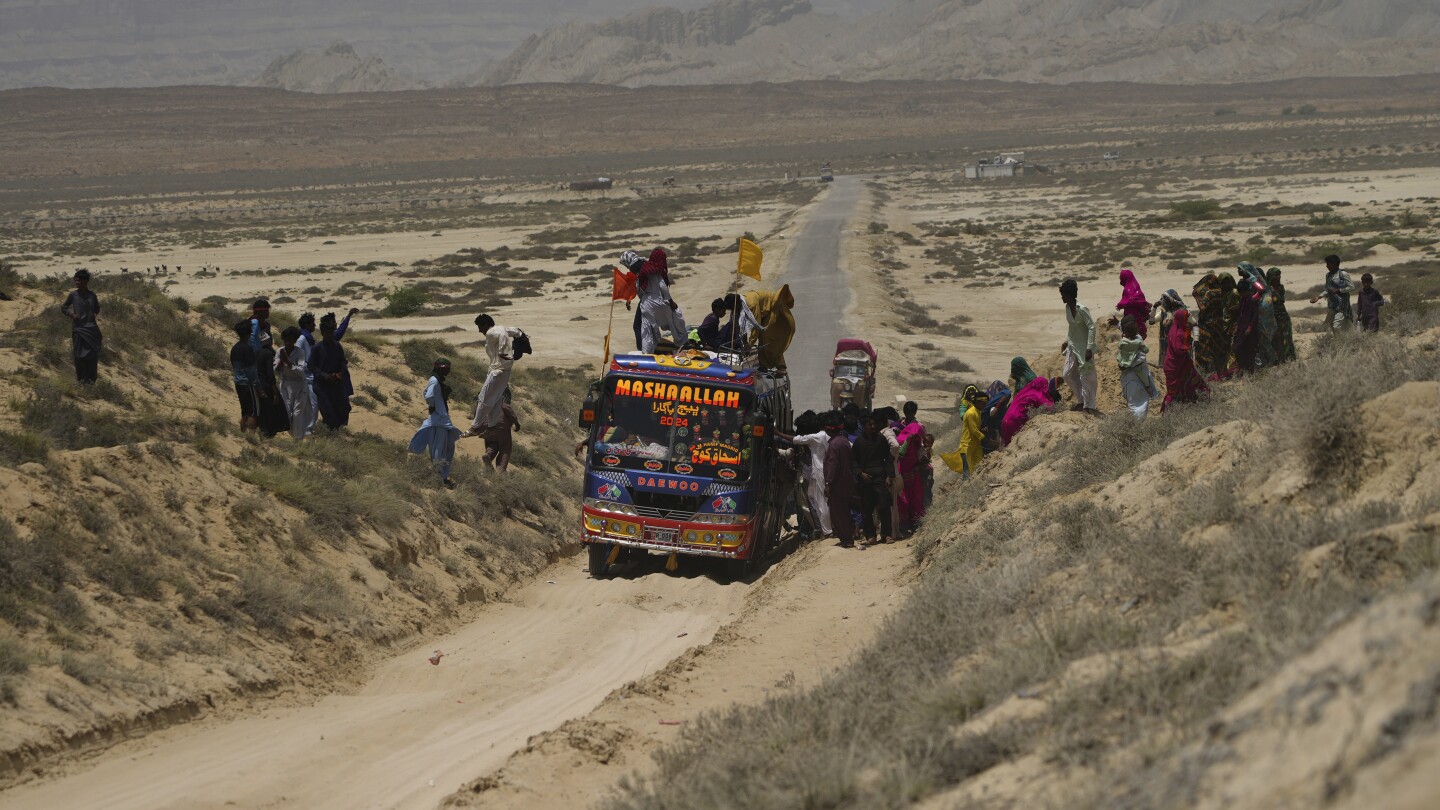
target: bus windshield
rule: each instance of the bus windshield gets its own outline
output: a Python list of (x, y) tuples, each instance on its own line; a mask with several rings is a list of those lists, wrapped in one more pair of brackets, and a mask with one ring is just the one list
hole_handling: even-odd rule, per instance
[(617, 377), (606, 380), (604, 404), (598, 417), (591, 458), (592, 469), (623, 469), (712, 478), (738, 482), (748, 480), (753, 426), (752, 392), (691, 382), (675, 382)]

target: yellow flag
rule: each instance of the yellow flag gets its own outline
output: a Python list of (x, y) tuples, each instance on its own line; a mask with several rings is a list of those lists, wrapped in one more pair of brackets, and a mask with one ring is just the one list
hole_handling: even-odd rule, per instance
[(758, 281), (761, 280), (761, 267), (763, 259), (763, 252), (757, 244), (742, 237), (739, 241), (738, 262), (738, 273), (752, 278)]

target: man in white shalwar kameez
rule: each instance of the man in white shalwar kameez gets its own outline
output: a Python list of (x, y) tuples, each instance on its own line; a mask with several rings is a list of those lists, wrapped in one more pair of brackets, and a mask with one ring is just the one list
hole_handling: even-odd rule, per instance
[(650, 258), (641, 267), (638, 273), (641, 325), (641, 352), (653, 355), (662, 329), (670, 333), (672, 341), (677, 347), (683, 345), (688, 337), (688, 333), (683, 316), (670, 294), (667, 256), (662, 248), (654, 248)]
[(1098, 389), (1098, 375), (1095, 363), (1096, 327), (1094, 319), (1087, 307), (1078, 302), (1078, 284), (1072, 279), (1067, 279), (1060, 285), (1060, 293), (1066, 308), (1067, 340), (1062, 346), (1064, 361), (1062, 376), (1076, 399), (1072, 410), (1097, 413)]
[(301, 337), (299, 328), (293, 326), (285, 329), (281, 336), (285, 346), (276, 354), (275, 369), (279, 391), (286, 408), (292, 437), (300, 441), (305, 437), (314, 421), (315, 406), (313, 401), (308, 364), (308, 353), (297, 344)]
[(833, 530), (828, 503), (825, 492), (824, 460), (831, 436), (821, 429), (815, 433), (792, 436), (789, 440), (792, 445), (806, 448), (810, 454), (810, 463), (807, 475), (807, 493), (812, 509), (816, 516), (822, 536), (827, 538), (833, 535)]
[(488, 373), (478, 397), (470, 429), (462, 437), (481, 435), (488, 428), (499, 425), (503, 419), (503, 395), (509, 385), (514, 359), (513, 341), (522, 335), (523, 331), (517, 328), (497, 325), (489, 315), (482, 314), (475, 319), (475, 323), (485, 338), (485, 346), (489, 363)]

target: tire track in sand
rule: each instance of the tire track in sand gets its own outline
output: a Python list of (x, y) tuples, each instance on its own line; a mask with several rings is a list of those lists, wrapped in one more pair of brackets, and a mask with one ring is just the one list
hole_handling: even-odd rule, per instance
[[(666, 576), (660, 573), (602, 581), (590, 580), (580, 557), (560, 562), (462, 629), (382, 665), (366, 685), (353, 694), (326, 697), (310, 707), (266, 711), (238, 721), (180, 727), (110, 751), (84, 770), (51, 782), (24, 786), (0, 794), (0, 808), (104, 807), (108, 808), (311, 807), (364, 808), (433, 807), (472, 776), (497, 767), (532, 735), (588, 712), (616, 687), (656, 671), (695, 644), (707, 643), (724, 619), (738, 609), (748, 584), (725, 584), (700, 576)], [(437, 667), (426, 661), (435, 647), (447, 652)]]

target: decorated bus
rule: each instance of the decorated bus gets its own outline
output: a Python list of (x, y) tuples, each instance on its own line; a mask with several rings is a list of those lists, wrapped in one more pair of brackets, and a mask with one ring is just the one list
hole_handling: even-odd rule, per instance
[(796, 486), (793, 472), (772, 441), (774, 431), (792, 431), (789, 380), (784, 375), (728, 365), (702, 352), (681, 353), (676, 356), (637, 354), (615, 356), (603, 378), (592, 385), (581, 411), (580, 426), (589, 431), (585, 447), (585, 472), (581, 540), (588, 546), (590, 572), (597, 577), (607, 576), (612, 566), (636, 554), (659, 553), (668, 555), (667, 567), (673, 569), (678, 555), (710, 556), (731, 560), (747, 570), (777, 550), (788, 503)]

